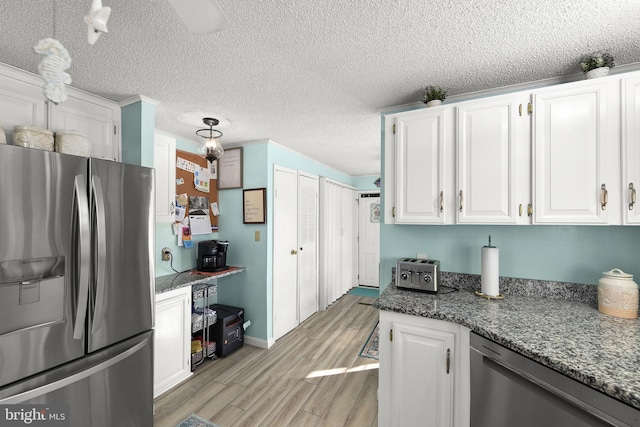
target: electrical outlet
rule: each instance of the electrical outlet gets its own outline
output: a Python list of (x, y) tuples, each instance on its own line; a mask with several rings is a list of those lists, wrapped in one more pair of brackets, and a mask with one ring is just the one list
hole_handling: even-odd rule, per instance
[(166, 247), (165, 246), (162, 250), (162, 258), (161, 256), (162, 261), (169, 261), (171, 256), (171, 252), (170, 248)]

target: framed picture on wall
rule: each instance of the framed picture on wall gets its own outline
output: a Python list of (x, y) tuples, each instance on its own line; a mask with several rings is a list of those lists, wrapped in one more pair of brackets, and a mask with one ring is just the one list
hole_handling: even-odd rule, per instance
[(249, 189), (243, 190), (243, 224), (266, 224), (266, 211), (265, 207), (266, 203), (266, 188), (260, 188), (256, 189)]
[(218, 189), (225, 189), (242, 188), (243, 184), (243, 152), (242, 147), (239, 147), (225, 150), (223, 156), (217, 160), (217, 175)]

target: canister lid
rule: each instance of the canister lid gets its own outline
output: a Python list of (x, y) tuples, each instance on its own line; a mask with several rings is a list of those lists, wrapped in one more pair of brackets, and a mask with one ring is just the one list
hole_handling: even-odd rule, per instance
[(14, 131), (32, 131), (41, 132), (49, 135), (53, 135), (53, 132), (47, 129), (40, 128), (35, 126), (25, 125), (17, 125), (13, 127)]
[(633, 275), (631, 274), (626, 273), (620, 269), (619, 268), (615, 268), (611, 270), (606, 272), (601, 273), (605, 276), (609, 277), (622, 278), (629, 279), (633, 279)]
[(80, 136), (86, 138), (88, 138), (88, 136), (74, 129), (70, 130), (57, 131), (56, 134), (57, 135), (75, 135)]

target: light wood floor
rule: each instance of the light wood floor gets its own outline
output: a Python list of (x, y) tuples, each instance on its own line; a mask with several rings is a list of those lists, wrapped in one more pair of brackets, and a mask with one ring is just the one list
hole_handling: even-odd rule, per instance
[(375, 299), (346, 294), (324, 311), (316, 313), (281, 339), (268, 351), (247, 345), (227, 357), (202, 363), (188, 380), (156, 399), (154, 425), (161, 427), (173, 427), (190, 414), (194, 413), (223, 427), (294, 426), (342, 426), (377, 427), (378, 362), (374, 359), (359, 357), (359, 352), (378, 320), (378, 310), (370, 306)]

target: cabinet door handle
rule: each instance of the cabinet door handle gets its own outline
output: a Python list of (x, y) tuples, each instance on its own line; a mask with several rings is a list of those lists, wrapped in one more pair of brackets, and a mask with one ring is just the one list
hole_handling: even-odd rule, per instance
[(633, 183), (629, 183), (630, 197), (629, 210), (633, 210), (634, 206), (636, 202), (636, 190), (634, 187)]
[(459, 195), (459, 211), (462, 212), (463, 210), (464, 201), (463, 196), (463, 192), (464, 191), (460, 190)]
[(531, 217), (533, 213), (532, 206), (532, 204), (528, 204), (527, 209), (527, 213), (529, 217)]
[(297, 251), (293, 249), (291, 251), (291, 255), (296, 255), (297, 253)]
[(174, 202), (171, 202), (170, 205), (170, 214), (173, 215), (175, 214), (175, 211)]
[(523, 208), (522, 204), (519, 204), (519, 215), (521, 218), (522, 214)]
[(440, 194), (440, 211), (442, 214), (444, 207), (444, 200), (443, 191), (441, 191)]
[(446, 373), (449, 374), (450, 372), (450, 349), (447, 349), (446, 366)]
[(608, 191), (605, 184), (602, 184), (601, 186), (602, 194), (601, 209), (604, 210), (605, 210), (608, 203)]

